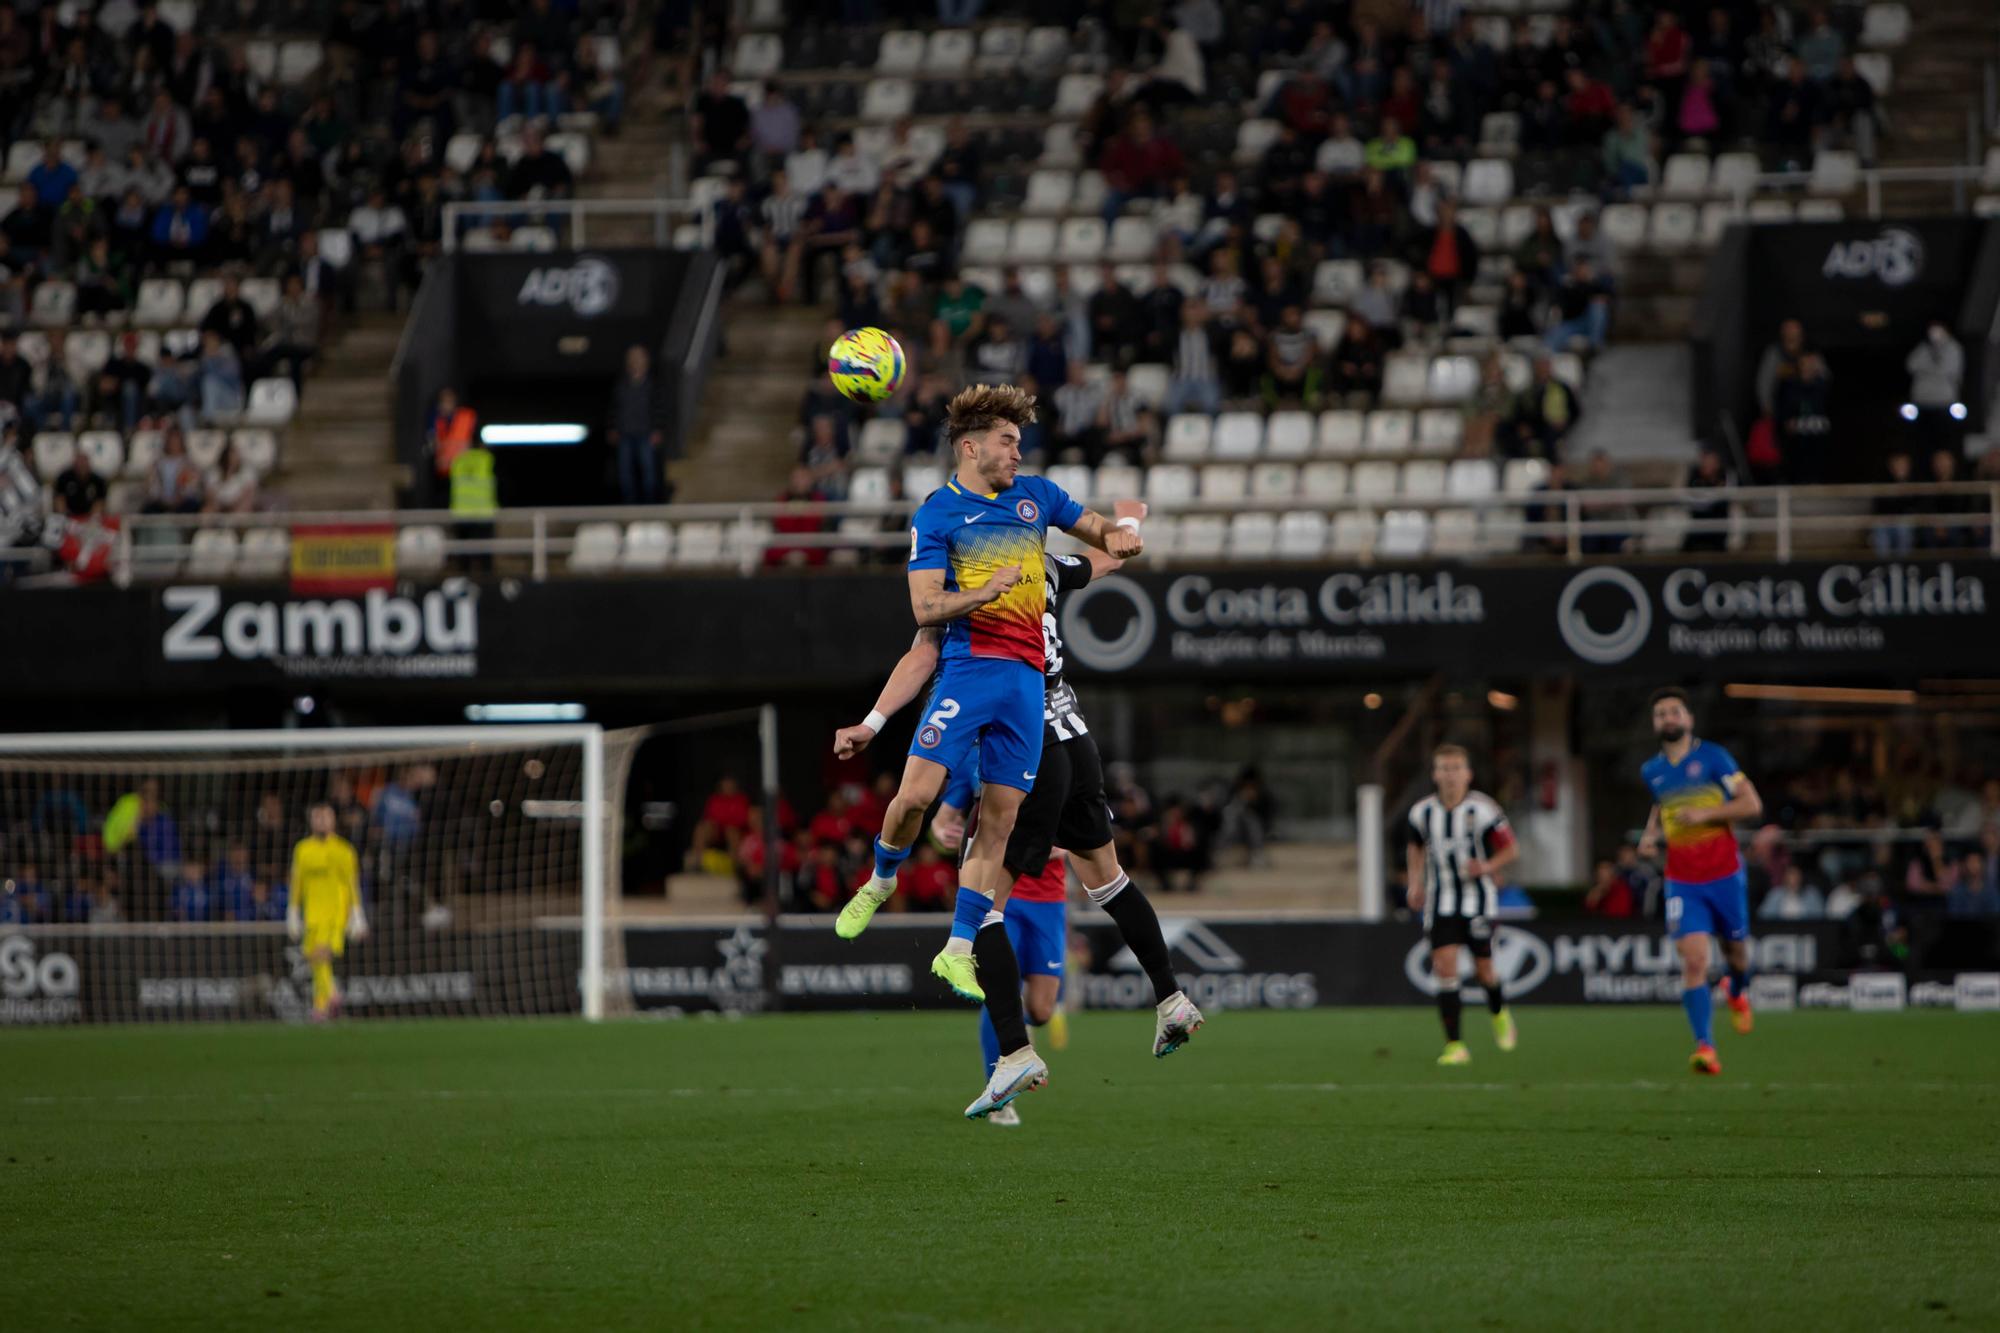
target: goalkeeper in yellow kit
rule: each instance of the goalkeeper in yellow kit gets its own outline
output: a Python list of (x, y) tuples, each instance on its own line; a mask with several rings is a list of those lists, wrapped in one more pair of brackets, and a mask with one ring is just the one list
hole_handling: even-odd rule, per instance
[(299, 942), (312, 970), (312, 1019), (320, 1022), (330, 1017), (338, 1002), (332, 964), (343, 952), (349, 936), (359, 941), (367, 935), (367, 922), (360, 903), (357, 857), (353, 846), (335, 832), (336, 815), (330, 802), (317, 802), (309, 810), (310, 834), (294, 846), (287, 924), (291, 938)]

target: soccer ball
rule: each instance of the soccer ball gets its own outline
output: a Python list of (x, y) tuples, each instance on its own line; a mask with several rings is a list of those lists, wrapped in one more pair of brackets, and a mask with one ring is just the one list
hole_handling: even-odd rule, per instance
[(906, 363), (903, 350), (894, 338), (880, 328), (865, 327), (848, 331), (835, 340), (829, 352), (828, 371), (835, 388), (845, 397), (856, 402), (875, 402), (887, 398), (897, 389), (905, 373)]

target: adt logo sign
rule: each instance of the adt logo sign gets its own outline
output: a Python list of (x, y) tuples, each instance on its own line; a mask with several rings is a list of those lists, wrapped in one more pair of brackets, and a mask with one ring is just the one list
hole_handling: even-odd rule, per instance
[[(1061, 604), (1062, 637), (1070, 653), (1082, 664), (1098, 671), (1115, 672), (1129, 669), (1144, 659), (1154, 643), (1157, 632), (1157, 615), (1150, 595), (1133, 580), (1116, 575), (1094, 580)], [(1095, 607), (1094, 618), (1086, 616), (1086, 609)]]
[[(1493, 963), (1504, 994), (1511, 998), (1529, 993), (1549, 977), (1552, 965), (1551, 949), (1544, 940), (1526, 931), (1497, 927), (1492, 942)], [(1437, 983), (1430, 967), (1430, 949), (1428, 941), (1420, 939), (1412, 947), (1405, 958), (1405, 973), (1412, 986), (1427, 995), (1436, 995)], [(1461, 950), (1460, 973), (1462, 990), (1471, 998), (1482, 997), (1469, 950)]]
[(1903, 227), (1886, 227), (1874, 238), (1863, 237), (1833, 243), (1822, 266), (1823, 277), (1856, 280), (1876, 280), (1889, 287), (1905, 286), (1921, 276), (1924, 265), (1924, 249), (1921, 239), (1913, 232)]
[(549, 266), (530, 270), (517, 295), (517, 304), (524, 306), (567, 307), (580, 318), (592, 318), (605, 314), (615, 306), (620, 292), (620, 280), (617, 268), (602, 258), (584, 256), (567, 267)]
[[(1646, 642), (1652, 628), (1653, 608), (1650, 596), (1637, 578), (1622, 568), (1603, 566), (1583, 571), (1571, 579), (1560, 596), (1556, 612), (1560, 637), (1581, 659), (1600, 665), (1617, 664), (1633, 656)], [(1587, 606), (1584, 599), (1595, 592)]]

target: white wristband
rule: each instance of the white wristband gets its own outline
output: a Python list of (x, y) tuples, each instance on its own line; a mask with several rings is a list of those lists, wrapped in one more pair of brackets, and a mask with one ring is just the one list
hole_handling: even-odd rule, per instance
[(879, 734), (885, 729), (887, 717), (878, 710), (871, 710), (861, 724), (875, 734)]
[(1115, 526), (1129, 529), (1135, 532), (1139, 531), (1141, 521), (1135, 517), (1127, 516), (1116, 519)]

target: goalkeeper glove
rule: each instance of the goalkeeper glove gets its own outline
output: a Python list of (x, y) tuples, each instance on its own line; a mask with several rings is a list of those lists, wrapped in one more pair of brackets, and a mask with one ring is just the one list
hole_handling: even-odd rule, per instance
[(347, 925), (347, 933), (349, 937), (357, 940), (365, 939), (369, 931), (368, 920), (358, 902), (351, 910)]
[(288, 937), (295, 942), (302, 938), (302, 922), (299, 909), (296, 904), (291, 904), (287, 907), (285, 920)]

